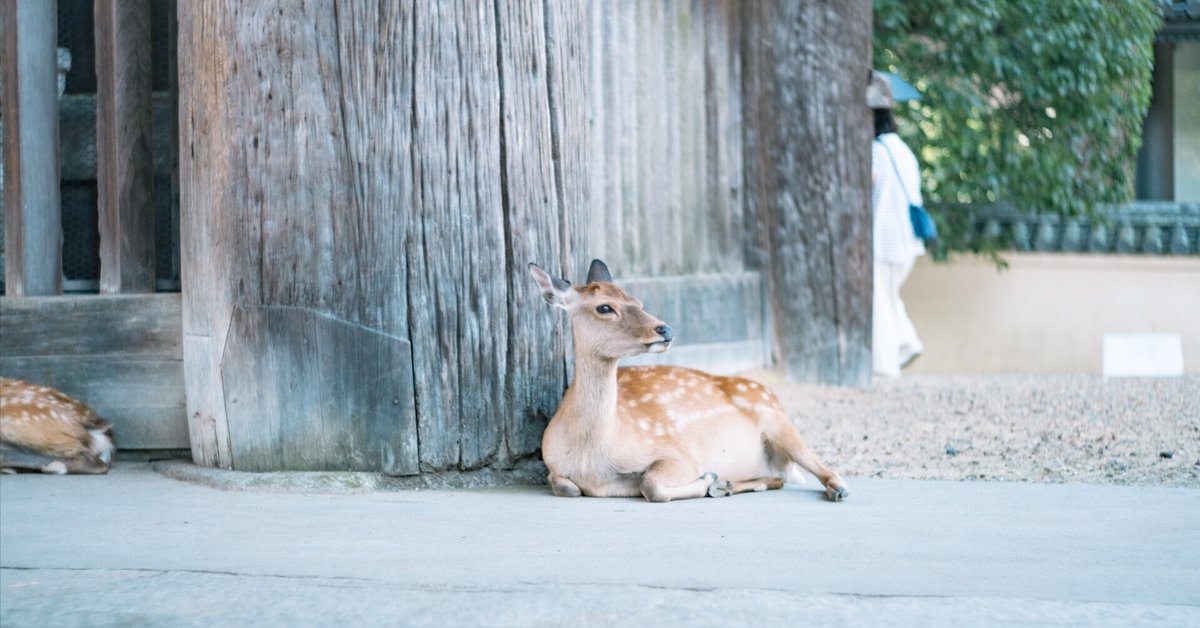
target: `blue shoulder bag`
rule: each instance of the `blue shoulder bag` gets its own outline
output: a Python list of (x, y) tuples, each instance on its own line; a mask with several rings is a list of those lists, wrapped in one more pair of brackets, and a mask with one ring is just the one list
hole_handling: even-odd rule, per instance
[(882, 145), (888, 154), (899, 182), (909, 205), (909, 216), (915, 236), (924, 241), (936, 240), (937, 236), (937, 227), (931, 216), (922, 206), (913, 204), (904, 184), (893, 156), (886, 144), (879, 140), (875, 140)]

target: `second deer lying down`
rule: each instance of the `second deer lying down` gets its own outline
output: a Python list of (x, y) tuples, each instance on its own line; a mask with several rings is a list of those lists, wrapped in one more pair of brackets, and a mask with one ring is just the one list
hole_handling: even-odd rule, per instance
[(849, 494), (843, 480), (814, 456), (772, 392), (759, 384), (743, 378), (718, 376), (691, 369), (665, 366), (617, 368), (619, 358), (666, 351), (674, 337), (669, 325), (645, 312), (640, 302), (614, 285), (608, 270), (601, 260), (593, 260), (586, 285), (575, 287), (531, 264), (530, 269), (548, 304), (564, 309), (571, 319), (575, 356), (575, 376), (543, 437), (542, 452), (555, 496), (637, 497), (657, 502), (782, 488), (788, 466), (794, 463), (818, 477), (829, 500), (842, 502)]
[(0, 472), (13, 473), (19, 470), (38, 471), (51, 474), (104, 474), (112, 464), (115, 448), (111, 424), (81, 402), (53, 388), (15, 379), (0, 377)]

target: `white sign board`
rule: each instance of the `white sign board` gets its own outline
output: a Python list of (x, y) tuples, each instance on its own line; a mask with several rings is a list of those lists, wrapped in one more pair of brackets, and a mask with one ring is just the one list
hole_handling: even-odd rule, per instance
[(1183, 375), (1183, 357), (1181, 337), (1179, 333), (1110, 333), (1103, 336), (1103, 376), (1108, 377), (1136, 377), (1179, 376)]

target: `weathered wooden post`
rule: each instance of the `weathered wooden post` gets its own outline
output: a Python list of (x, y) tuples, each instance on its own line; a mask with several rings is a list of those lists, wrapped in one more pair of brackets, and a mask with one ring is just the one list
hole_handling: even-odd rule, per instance
[(3, 31), (2, 92), (4, 124), (4, 157), (5, 283), (8, 296), (40, 296), (62, 294), (62, 233), (60, 215), (57, 79), (56, 75), (57, 5), (56, 1), (28, 2), (4, 0), (0, 5), (0, 25)]
[(97, 89), (97, 172), (101, 268), (100, 288), (103, 293), (142, 293), (155, 291), (155, 243), (154, 238), (153, 171), (150, 48), (150, 0), (97, 0), (94, 7), (95, 23)]
[(756, 265), (767, 271), (777, 361), (796, 379), (843, 385), (865, 385), (871, 381), (871, 262), (870, 154), (871, 120), (864, 98), (870, 65), (871, 2), (864, 0), (842, 2), (749, 2), (743, 4), (743, 75), (746, 210), (759, 229)]
[(247, 469), (377, 469), (391, 474), (510, 465), (532, 453), (563, 388), (564, 346), (552, 351), (557, 325), (540, 311), (523, 266), (532, 259), (566, 266), (574, 207), (565, 207), (584, 178), (580, 155), (587, 129), (573, 46), (580, 46), (582, 5), (571, 3), (457, 1), (230, 3), (220, 0), (193, 0), (179, 5), (180, 161), (186, 386), (193, 456), (200, 464)]

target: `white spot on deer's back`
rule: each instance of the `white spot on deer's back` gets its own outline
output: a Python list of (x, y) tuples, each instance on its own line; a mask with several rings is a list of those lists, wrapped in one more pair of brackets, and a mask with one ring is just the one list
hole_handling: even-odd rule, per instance
[(745, 392), (748, 390), (746, 385), (741, 383), (737, 384), (736, 389), (740, 392)]
[(645, 419), (638, 419), (637, 424), (638, 428), (644, 431), (648, 431), (650, 428), (649, 422)]

